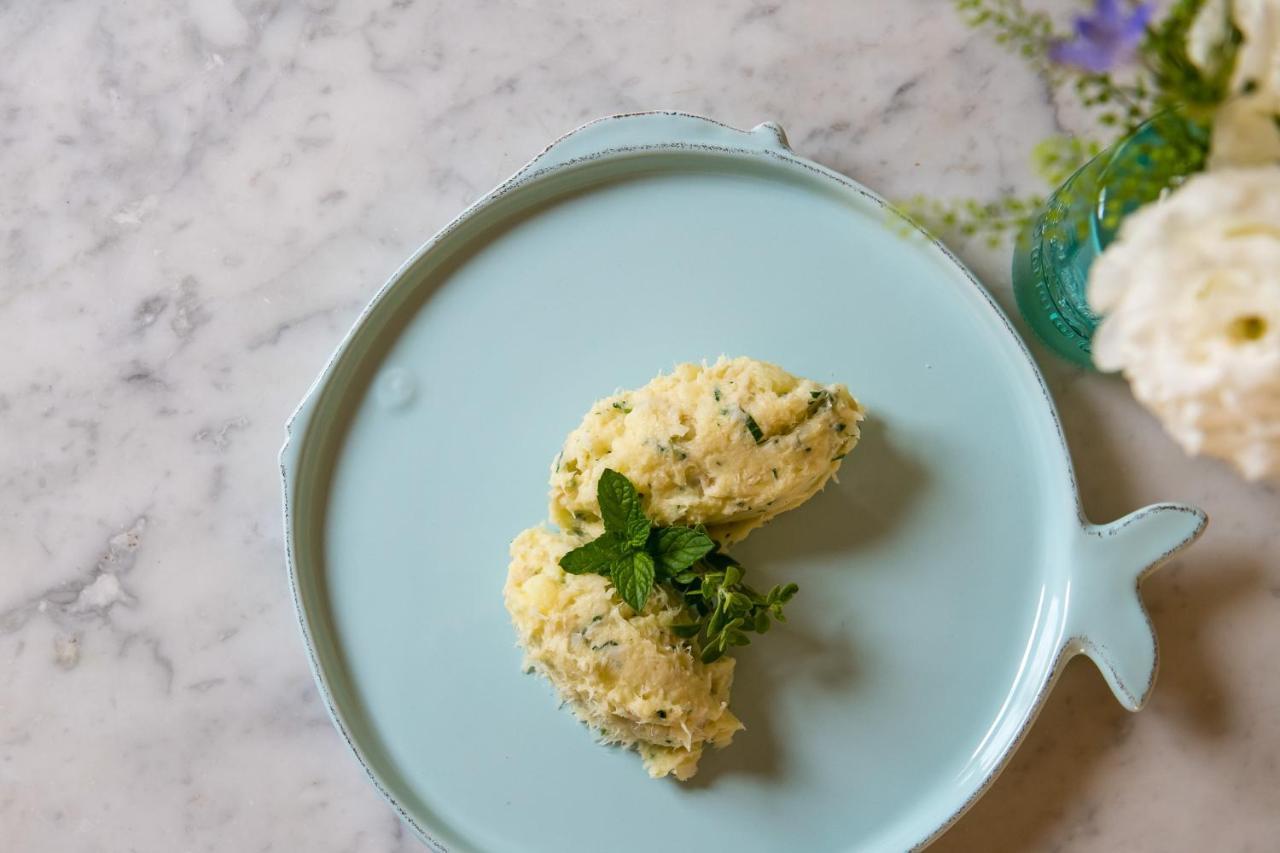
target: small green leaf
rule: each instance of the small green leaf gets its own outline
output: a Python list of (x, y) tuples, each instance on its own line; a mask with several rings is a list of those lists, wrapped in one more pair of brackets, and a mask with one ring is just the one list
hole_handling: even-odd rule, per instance
[(715, 542), (703, 532), (688, 527), (670, 527), (658, 529), (650, 538), (650, 549), (654, 556), (659, 575), (673, 575), (691, 566), (715, 548)]
[(627, 551), (613, 534), (606, 533), (600, 537), (568, 552), (560, 558), (559, 564), (564, 571), (573, 574), (595, 573), (606, 574), (611, 563), (622, 556)]
[(701, 631), (701, 625), (697, 623), (691, 623), (689, 624), (679, 624), (670, 626), (672, 630), (678, 637), (685, 638), (693, 638)]
[(708, 636), (717, 635), (721, 632), (728, 619), (722, 602), (718, 602), (707, 623), (707, 632)]
[(637, 551), (626, 555), (613, 563), (611, 567), (611, 575), (614, 586), (623, 600), (637, 612), (642, 611), (650, 595), (654, 583), (655, 567), (653, 559), (647, 552)]
[(735, 586), (741, 581), (743, 574), (741, 567), (731, 564), (724, 569), (724, 578), (723, 582), (724, 586), (729, 587)]
[(601, 475), (598, 485), (598, 499), (601, 515), (606, 531), (615, 535), (622, 542), (632, 547), (641, 547), (649, 536), (650, 524), (644, 514), (639, 495), (630, 481), (623, 475), (611, 469), (606, 469)]

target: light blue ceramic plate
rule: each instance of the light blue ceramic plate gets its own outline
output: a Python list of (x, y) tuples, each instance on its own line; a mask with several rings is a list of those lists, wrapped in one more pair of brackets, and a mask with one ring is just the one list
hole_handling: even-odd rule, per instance
[[(333, 719), (373, 781), (431, 848), (454, 851), (649, 851), (656, 845), (734, 851), (896, 851), (927, 844), (989, 785), (1021, 739), (1066, 659), (1082, 651), (1096, 661), (1122, 704), (1136, 710), (1152, 688), (1155, 639), (1136, 592), (1142, 574), (1198, 535), (1206, 520), (1197, 509), (1162, 504), (1100, 528), (1081, 518), (1068, 457), (1052, 405), (1027, 351), (986, 293), (944, 248), (905, 228), (877, 197), (855, 183), (793, 154), (774, 124), (742, 132), (694, 116), (659, 113), (605, 118), (563, 138), (434, 238), (392, 278), (359, 320), (293, 418), (283, 456), (291, 578), (312, 665)], [(547, 682), (523, 672), (501, 596), (510, 538), (544, 518), (549, 462), (593, 400), (688, 360), (713, 359), (722, 353), (767, 359), (808, 378), (847, 383), (872, 414), (837, 484), (735, 549), (760, 583), (799, 582), (788, 623), (741, 653), (732, 706), (748, 727), (727, 750), (708, 754), (694, 782), (650, 781), (635, 755), (602, 746), (558, 704)]]

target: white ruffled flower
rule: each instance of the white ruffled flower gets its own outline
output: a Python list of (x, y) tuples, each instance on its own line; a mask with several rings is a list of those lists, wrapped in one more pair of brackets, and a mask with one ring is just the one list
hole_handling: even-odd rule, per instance
[(1218, 55), (1213, 48), (1229, 35), (1231, 21), (1239, 29), (1244, 39), (1238, 50), (1231, 74), (1229, 97), (1215, 112), (1208, 168), (1280, 164), (1280, 0), (1210, 0), (1202, 8), (1188, 33), (1188, 56), (1206, 74), (1215, 74)]
[(1107, 248), (1091, 268), (1088, 293), (1091, 307), (1104, 317), (1093, 338), (1093, 359), (1099, 369), (1123, 371), (1137, 399), (1158, 416), (1167, 430), (1188, 453), (1213, 455), (1231, 461), (1247, 479), (1280, 478), (1280, 167), (1220, 170), (1195, 176), (1164, 199), (1145, 206), (1124, 221), (1117, 240)]

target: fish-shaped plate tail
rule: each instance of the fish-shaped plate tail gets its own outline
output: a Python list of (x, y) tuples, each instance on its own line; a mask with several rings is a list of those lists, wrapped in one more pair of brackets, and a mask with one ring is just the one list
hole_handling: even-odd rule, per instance
[(1200, 536), (1208, 521), (1203, 511), (1179, 504), (1159, 504), (1146, 507), (1107, 525), (1086, 525), (1074, 545), (1068, 597), (1067, 627), (1069, 632), (1068, 651), (1086, 654), (1099, 668), (1116, 697), (1127, 710), (1136, 711), (1142, 708), (1151, 693), (1158, 667), (1158, 649), (1155, 632), (1140, 598), (1141, 580)]

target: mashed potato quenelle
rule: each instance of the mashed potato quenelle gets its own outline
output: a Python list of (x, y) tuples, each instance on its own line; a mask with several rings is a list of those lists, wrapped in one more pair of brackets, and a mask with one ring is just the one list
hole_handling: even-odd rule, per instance
[(554, 464), (551, 479), (551, 519), (564, 530), (594, 537), (602, 528), (597, 507), (596, 485), (603, 470), (611, 467), (631, 480), (644, 498), (646, 514), (658, 525), (705, 525), (712, 536), (725, 544), (736, 542), (777, 515), (802, 504), (825, 485), (857, 442), (864, 410), (843, 384), (824, 385), (797, 377), (774, 365), (743, 357), (722, 359), (711, 365), (682, 364), (635, 391), (622, 392), (597, 402), (568, 438)]
[(510, 546), (511, 561), (503, 597), (526, 654), (525, 665), (544, 674), (580, 718), (601, 732), (604, 741), (636, 747), (653, 778), (673, 774), (682, 781), (694, 775), (705, 744), (725, 746), (743, 725), (727, 708), (735, 661), (726, 657), (704, 666), (687, 640), (679, 639), (670, 626), (690, 619), (676, 594), (656, 586), (642, 612), (636, 613), (618, 597), (608, 578), (595, 574), (571, 575), (557, 564), (564, 554), (581, 543), (577, 538), (538, 527), (523, 531)]

